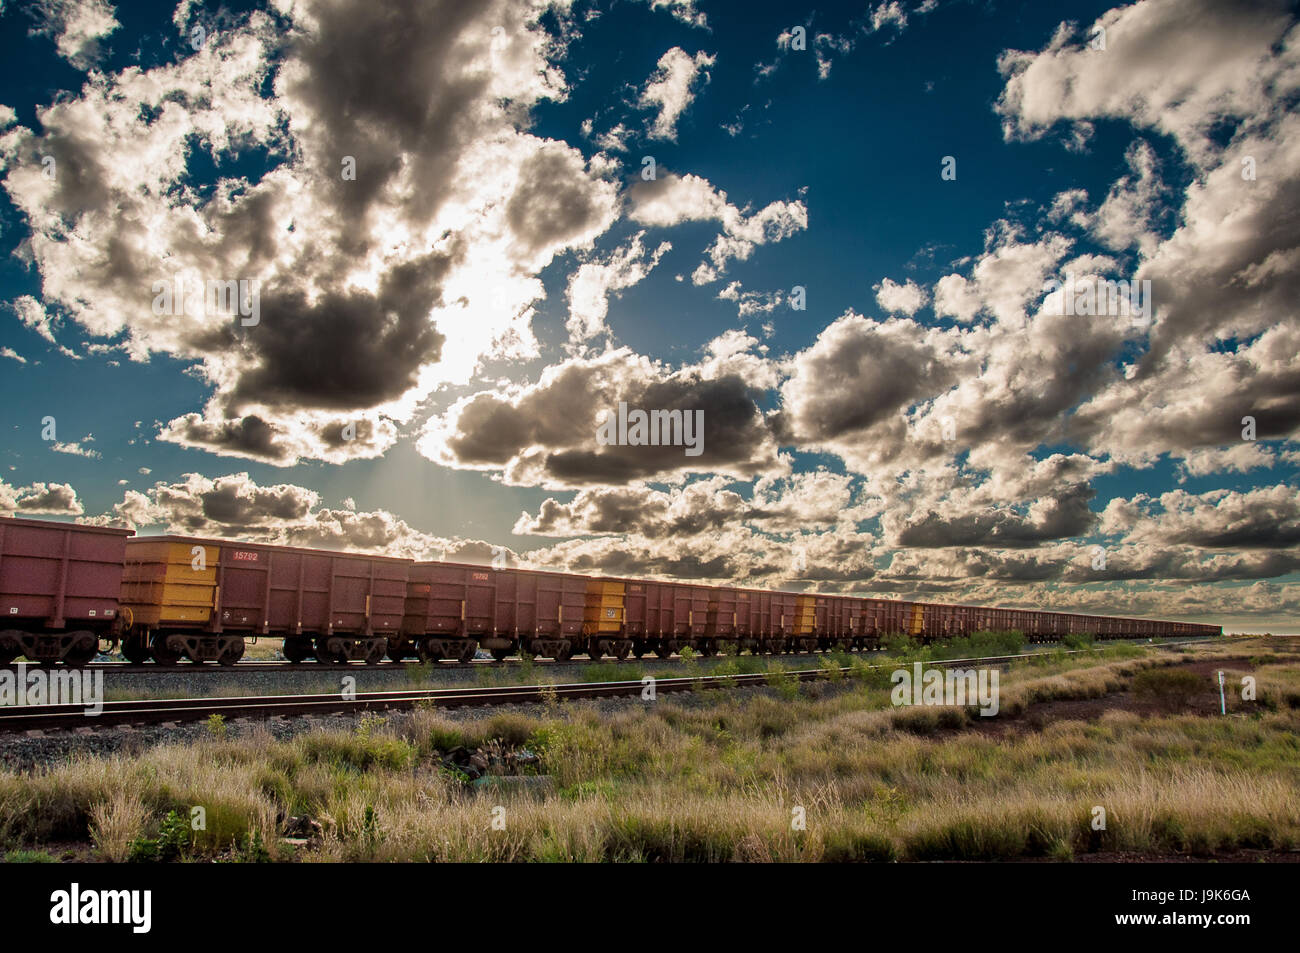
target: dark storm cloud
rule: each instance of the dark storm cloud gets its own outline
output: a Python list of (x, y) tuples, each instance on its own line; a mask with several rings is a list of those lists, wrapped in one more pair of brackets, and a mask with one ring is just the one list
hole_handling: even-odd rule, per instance
[[(478, 105), (490, 82), (490, 72), (463, 70), (469, 55), (462, 47), (464, 30), (474, 29), (486, 36), (494, 21), (494, 5), (432, 0), (398, 0), (384, 3), (328, 2), (311, 4), (312, 30), (292, 33), (287, 55), (303, 67), (286, 72), (280, 83), (283, 92), (307, 108), (312, 123), (304, 133), (311, 152), (304, 157), (332, 187), (327, 194), (341, 213), (337, 222), (340, 244), (352, 252), (364, 251), (368, 244), (362, 220), (408, 162), (419, 189), (409, 196), (403, 210), (414, 221), (429, 221), (450, 192), (464, 143), (473, 139), (483, 120)], [(344, 155), (357, 159), (356, 180), (344, 182), (339, 171)]]
[(838, 320), (822, 332), (814, 346), (796, 357), (794, 375), (783, 386), (784, 407), (779, 423), (784, 441), (825, 442), (863, 432), (882, 422), (898, 419), (900, 412), (919, 399), (940, 393), (956, 382), (955, 368), (933, 339), (918, 336), (919, 325), (900, 321), (873, 322), (852, 313)]
[(291, 462), (294, 456), (292, 449), (277, 439), (283, 434), (259, 416), (251, 415), (238, 418), (209, 421), (194, 412), (174, 420), (158, 435), (164, 440), (208, 449), (216, 453), (248, 457), (274, 463)]
[(453, 255), (434, 254), (394, 267), (384, 276), (377, 295), (357, 290), (327, 292), (311, 303), (301, 291), (263, 293), (260, 322), (255, 327), (233, 329), (227, 332), (245, 341), (252, 364), (241, 376), (231, 396), (230, 407), (237, 411), (245, 402), (285, 407), (304, 406), (333, 410), (367, 408), (392, 400), (415, 386), (420, 368), (439, 359), (444, 338), (428, 319), (429, 312), (441, 299), (440, 283), (454, 261)]
[(1047, 541), (1084, 535), (1096, 524), (1097, 516), (1087, 506), (1096, 493), (1086, 484), (1075, 484), (1055, 493), (1045, 501), (1046, 505), (1028, 514), (1001, 507), (987, 507), (980, 510), (945, 516), (931, 510), (922, 517), (909, 519), (897, 534), (897, 545), (909, 547), (933, 548), (956, 546), (995, 546), (1011, 548), (1032, 547)]
[(523, 165), (518, 183), (506, 207), (506, 219), (527, 258), (558, 244), (565, 244), (591, 231), (608, 214), (604, 204), (597, 201), (584, 177), (582, 160), (565, 147), (551, 146), (537, 153)]
[[(510, 482), (535, 484), (545, 482), (567, 485), (628, 482), (686, 470), (731, 472), (750, 475), (769, 470), (777, 464), (775, 443), (757, 401), (760, 392), (737, 373), (706, 379), (693, 372), (681, 372), (667, 377), (623, 350), (589, 360), (577, 359), (549, 371), (540, 383), (514, 396), (485, 393), (475, 395), (448, 414), (441, 456), (451, 464), (502, 468)], [(629, 410), (703, 411), (703, 445), (699, 456), (686, 456), (683, 446), (603, 446), (596, 437), (599, 424), (610, 413), (617, 413), (620, 400)]]

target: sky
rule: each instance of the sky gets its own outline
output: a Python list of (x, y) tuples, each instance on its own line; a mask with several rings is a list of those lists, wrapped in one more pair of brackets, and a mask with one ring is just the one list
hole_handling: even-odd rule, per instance
[[(1236, 631), (1300, 632), (1300, 31), (1295, 4), (1146, 0), (1128, 5), (920, 0), (811, 5), (690, 0), (392, 0), (279, 0), (258, 4), (8, 0), (0, 15), (0, 513), (196, 535), (592, 573), (1208, 622)], [(620, 409), (701, 424), (649, 445), (635, 427), (601, 429)]]

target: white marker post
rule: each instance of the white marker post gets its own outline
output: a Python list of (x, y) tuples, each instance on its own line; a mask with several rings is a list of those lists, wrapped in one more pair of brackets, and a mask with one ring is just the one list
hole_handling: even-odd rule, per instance
[(1218, 673), (1218, 677), (1220, 689), (1221, 701), (1221, 714), (1226, 715), (1226, 701), (1224, 691), (1224, 673), (1221, 669)]

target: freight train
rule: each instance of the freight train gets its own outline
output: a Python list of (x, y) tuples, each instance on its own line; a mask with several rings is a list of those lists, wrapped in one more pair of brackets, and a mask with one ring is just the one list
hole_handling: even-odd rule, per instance
[(319, 662), (456, 659), (468, 663), (481, 647), (499, 661), (516, 652), (563, 660), (581, 652), (592, 658), (673, 654), (686, 646), (707, 657), (726, 647), (758, 653), (875, 649), (891, 633), (927, 640), (964, 636), (982, 630), (1019, 630), (1031, 641), (1054, 641), (1075, 633), (1102, 639), (1222, 635), (1220, 626), (1135, 619), (578, 575), (544, 570), (512, 569), (170, 535), (137, 538), (128, 529), (0, 517), (0, 665), (21, 656), (37, 662), (85, 665), (106, 641), (130, 661), (235, 663), (244, 653), (246, 638), (282, 637), (284, 656), (292, 663), (312, 657)]

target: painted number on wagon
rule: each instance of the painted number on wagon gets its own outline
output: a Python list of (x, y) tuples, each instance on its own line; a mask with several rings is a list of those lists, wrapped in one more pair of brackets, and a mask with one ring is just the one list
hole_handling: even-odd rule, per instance
[(231, 556), (233, 561), (240, 561), (257, 562), (260, 554), (256, 551), (239, 551), (237, 550), (232, 552)]

